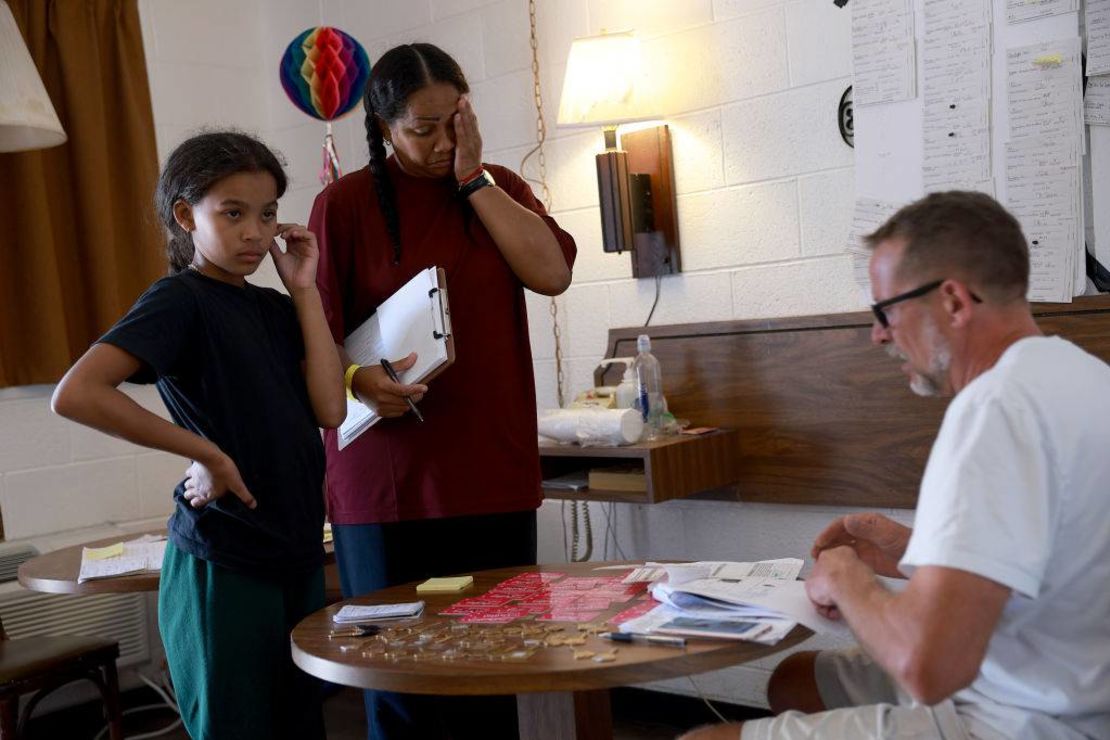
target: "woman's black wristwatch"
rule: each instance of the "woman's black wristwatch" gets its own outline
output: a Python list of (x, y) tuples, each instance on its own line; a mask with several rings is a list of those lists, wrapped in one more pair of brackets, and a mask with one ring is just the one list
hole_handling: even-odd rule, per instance
[(466, 199), (475, 192), (487, 186), (492, 186), (496, 184), (492, 176), (487, 170), (483, 169), (480, 174), (459, 187), (458, 193), (460, 198)]

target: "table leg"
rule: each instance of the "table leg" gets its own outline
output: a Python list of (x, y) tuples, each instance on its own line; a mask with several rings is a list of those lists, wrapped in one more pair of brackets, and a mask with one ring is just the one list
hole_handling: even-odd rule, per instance
[(613, 740), (612, 718), (608, 689), (586, 691), (522, 693), (517, 695), (518, 719), (521, 740)]

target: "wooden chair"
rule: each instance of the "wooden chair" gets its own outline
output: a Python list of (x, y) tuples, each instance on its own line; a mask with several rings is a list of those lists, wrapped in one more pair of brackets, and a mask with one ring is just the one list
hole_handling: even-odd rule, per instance
[[(111, 740), (123, 740), (122, 722), (116, 660), (119, 654), (118, 642), (94, 637), (74, 636), (40, 637), (10, 639), (0, 622), (0, 740), (16, 740), (23, 736), (26, 724), (36, 706), (47, 694), (70, 682), (86, 679), (96, 684), (105, 704)], [(19, 710), (20, 696), (35, 691), (21, 714)]]

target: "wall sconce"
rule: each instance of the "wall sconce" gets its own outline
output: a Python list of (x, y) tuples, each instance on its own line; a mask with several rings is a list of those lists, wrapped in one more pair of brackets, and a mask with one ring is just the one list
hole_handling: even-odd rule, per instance
[(0, 0), (0, 151), (9, 152), (52, 147), (66, 142), (66, 135), (37, 71), (8, 4)]
[(596, 157), (602, 227), (603, 247), (606, 252), (631, 251), (634, 277), (646, 277), (680, 272), (674, 180), (669, 129), (664, 123), (639, 123), (618, 132), (617, 125), (645, 121), (652, 117), (641, 68), (639, 42), (630, 31), (576, 39), (570, 48), (557, 120), (560, 126), (602, 125), (606, 149)]

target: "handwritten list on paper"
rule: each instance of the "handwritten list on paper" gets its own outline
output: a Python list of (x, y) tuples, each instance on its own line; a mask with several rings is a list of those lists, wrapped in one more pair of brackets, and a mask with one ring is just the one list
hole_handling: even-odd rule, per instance
[(925, 24), (922, 54), (923, 122), (923, 179), (926, 192), (951, 189), (976, 190), (993, 194), (990, 103), (991, 95), (992, 10), (990, 0), (930, 0), (924, 7)]
[(1090, 125), (1110, 125), (1110, 76), (1087, 77), (1086, 89), (1084, 100), (1084, 118), (1086, 123)]
[(1086, 51), (1086, 75), (1090, 77), (1110, 73), (1110, 0), (1086, 0), (1085, 7)]
[(144, 535), (137, 539), (100, 548), (83, 548), (78, 578), (78, 583), (100, 578), (106, 578), (142, 572), (159, 572), (162, 565), (166, 543), (164, 536)]
[(1007, 72), (1009, 131), (1011, 140), (1031, 135), (1067, 137), (1078, 142), (1082, 142), (1082, 81), (1080, 75), (1080, 39), (1074, 38), (1007, 49)]
[(1075, 259), (1080, 255), (1081, 237), (1079, 203), (1079, 152), (1072, 143), (1054, 137), (1030, 137), (1024, 140), (1008, 143), (1006, 161), (1008, 206), (1020, 223), (1030, 246), (1030, 300), (1070, 302), (1074, 287)]
[(1079, 0), (1006, 0), (1006, 7), (1007, 21), (1012, 24), (1065, 13), (1077, 11)]
[(1083, 150), (1083, 108), (1080, 66), (1080, 38), (1071, 38), (1008, 49), (1006, 62), (1010, 139), (1006, 146), (1005, 171), (1008, 207), (1019, 221), (1029, 243), (1031, 267), (1029, 299), (1039, 301), (1070, 301), (1079, 285), (1084, 247), (1081, 170), (1080, 166)]
[(853, 72), (853, 105), (862, 106), (911, 99), (916, 96), (916, 50), (914, 34), (913, 0), (856, 0), (852, 4)]
[(871, 303), (869, 268), (870, 252), (863, 238), (878, 229), (882, 225), (897, 211), (899, 206), (893, 202), (861, 196), (857, 198), (846, 250), (852, 261), (853, 275), (865, 303)]

